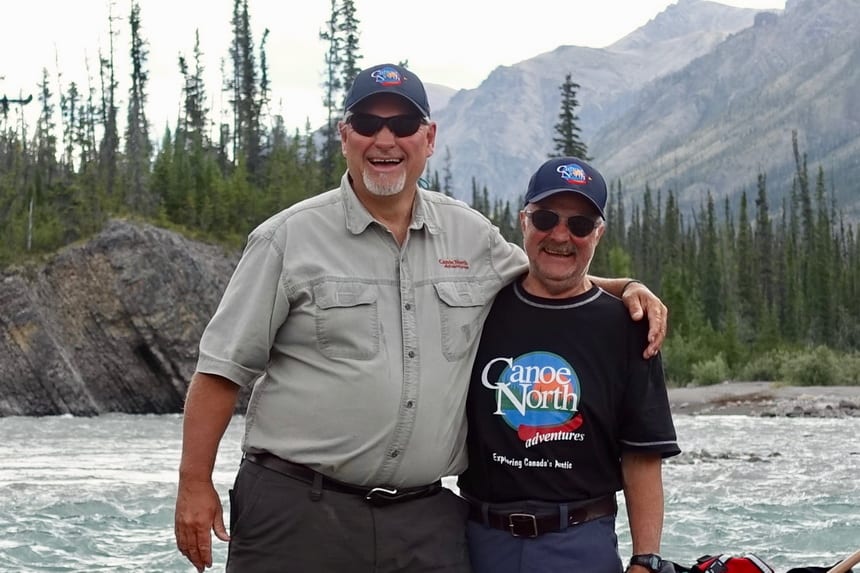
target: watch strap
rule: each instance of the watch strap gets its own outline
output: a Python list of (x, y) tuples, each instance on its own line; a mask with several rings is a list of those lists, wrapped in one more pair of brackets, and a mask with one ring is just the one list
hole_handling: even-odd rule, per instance
[(645, 568), (652, 573), (658, 573), (664, 565), (664, 562), (661, 556), (657, 554), (650, 553), (648, 554), (638, 554), (631, 557), (629, 564), (630, 566), (637, 565)]

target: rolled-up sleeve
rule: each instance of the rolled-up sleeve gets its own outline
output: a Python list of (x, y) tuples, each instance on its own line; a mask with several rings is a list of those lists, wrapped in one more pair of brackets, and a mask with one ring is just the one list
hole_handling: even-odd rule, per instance
[(289, 312), (289, 302), (284, 291), (282, 278), (284, 255), (270, 234), (260, 232), (252, 234), (215, 313), (201, 338), (197, 370), (201, 372), (223, 376), (242, 386), (250, 385), (265, 369), (274, 338), (284, 322)]

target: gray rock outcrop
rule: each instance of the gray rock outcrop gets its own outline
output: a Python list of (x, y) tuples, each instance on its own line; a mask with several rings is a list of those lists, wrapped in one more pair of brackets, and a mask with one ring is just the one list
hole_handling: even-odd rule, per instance
[(93, 415), (110, 412), (137, 413), (180, 413), (188, 383), (196, 365), (197, 347), (202, 331), (214, 311), (240, 254), (189, 240), (179, 234), (143, 224), (114, 220), (98, 235), (84, 244), (66, 248), (42, 265), (6, 269), (0, 276), (0, 416), (21, 415)]

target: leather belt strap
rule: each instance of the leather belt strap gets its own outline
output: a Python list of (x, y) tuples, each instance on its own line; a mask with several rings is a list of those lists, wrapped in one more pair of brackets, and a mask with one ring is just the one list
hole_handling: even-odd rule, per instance
[(617, 502), (613, 494), (582, 505), (576, 504), (568, 504), (548, 505), (546, 509), (536, 510), (532, 507), (521, 511), (511, 509), (511, 504), (505, 504), (506, 508), (502, 511), (492, 504), (483, 503), (470, 499), (470, 507), (469, 518), (489, 527), (509, 532), (516, 537), (536, 537), (545, 533), (560, 531), (569, 527), (604, 517), (617, 514)]
[(377, 506), (382, 506), (434, 495), (442, 489), (441, 479), (429, 485), (405, 488), (397, 488), (390, 486), (370, 487), (358, 486), (339, 481), (328, 477), (304, 465), (293, 463), (267, 452), (245, 454), (244, 459), (249, 462), (255, 464), (310, 485), (321, 483), (322, 489), (347, 494), (362, 496), (367, 503)]

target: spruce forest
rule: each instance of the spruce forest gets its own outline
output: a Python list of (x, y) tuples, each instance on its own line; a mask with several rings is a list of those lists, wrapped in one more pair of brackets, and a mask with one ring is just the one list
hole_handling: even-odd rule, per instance
[[(346, 91), (361, 65), (359, 20), (352, 0), (330, 0), (330, 15), (319, 37), (326, 47), (321, 95), (329, 120), (319, 129), (307, 124), (303, 131), (288, 132), (282, 117), (271, 111), (266, 31), (258, 41), (252, 37), (248, 0), (234, 0), (231, 20), (232, 40), (226, 51), (222, 85), (205, 86), (198, 35), (194, 53), (177, 58), (183, 84), (177, 120), (161, 134), (153, 134), (147, 119), (147, 44), (140, 5), (133, 1), (128, 16), (108, 20), (112, 39), (119, 24), (128, 27), (129, 45), (123, 50), (113, 43), (90, 70), (95, 76), (84, 86), (73, 81), (60, 87), (46, 67), (31, 99), (11, 99), (0, 94), (0, 268), (35, 259), (98, 233), (109, 218), (131, 217), (180, 231), (195, 238), (240, 247), (248, 232), (271, 214), (337, 185), (344, 170), (337, 127)], [(612, 183), (606, 230), (592, 265), (595, 275), (637, 277), (658, 294), (670, 309), (669, 334), (662, 354), (670, 384), (709, 384), (727, 380), (776, 380), (794, 384), (860, 384), (860, 242), (855, 225), (843, 218), (825, 170), (808, 164), (794, 134), (793, 144), (796, 172), (787, 200), (770, 205), (766, 173), (752, 174), (758, 185), (733, 206), (708, 194), (696, 210), (681, 213), (672, 189), (645, 189), (641, 203), (626, 202), (621, 181)], [(554, 142), (559, 155), (588, 156), (575, 117), (577, 86), (569, 75), (559, 79), (562, 101)], [(471, 204), (490, 218), (510, 241), (519, 242), (518, 205), (491, 199), (493, 193), (473, 177)], [(451, 194), (450, 154), (441, 150), (441, 176), (431, 163), (425, 178), (431, 188)], [(218, 90), (230, 104), (230, 121), (214, 120), (207, 104)], [(128, 57), (130, 77), (117, 77), (115, 61)], [(35, 126), (25, 121), (24, 106), (38, 106)]]

